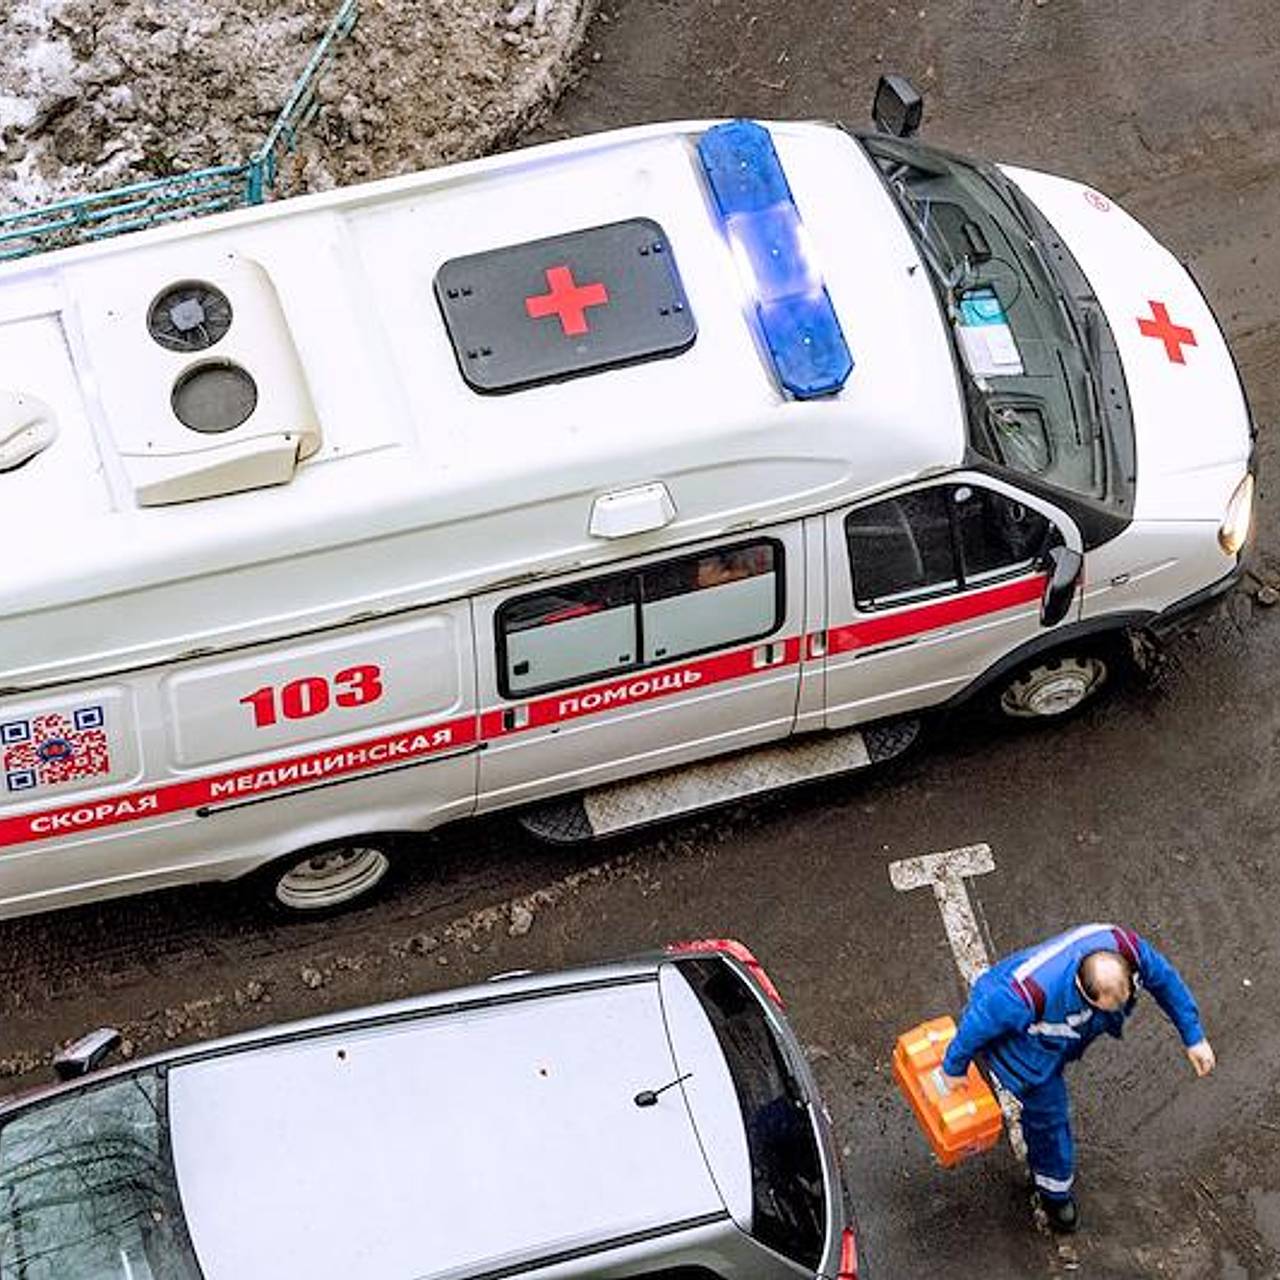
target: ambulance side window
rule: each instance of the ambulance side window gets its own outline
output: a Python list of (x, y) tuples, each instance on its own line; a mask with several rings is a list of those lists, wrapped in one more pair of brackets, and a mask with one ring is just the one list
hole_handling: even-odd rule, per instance
[(780, 548), (771, 542), (759, 541), (655, 566), (642, 571), (642, 613), (643, 661), (658, 662), (766, 635), (780, 625), (783, 606)]
[(963, 576), (967, 585), (977, 585), (986, 580), (1005, 576), (1018, 569), (1030, 566), (1045, 553), (1056, 532), (1048, 520), (1038, 512), (1003, 494), (962, 484), (952, 491), (954, 513), (959, 537)]
[(636, 577), (632, 573), (565, 585), (550, 591), (509, 601), (499, 610), (498, 629), (501, 640), (504, 693), (518, 696), (533, 690), (560, 685), (595, 676), (625, 671), (639, 665)]
[(507, 601), (497, 613), (501, 693), (510, 698), (610, 675), (764, 637), (781, 626), (785, 613), (782, 546), (770, 539), (757, 540), (653, 564), (624, 573), (558, 587)]
[(959, 585), (946, 490), (938, 488), (911, 492), (852, 511), (844, 523), (853, 573), (855, 600), (861, 608), (884, 607), (924, 596), (935, 595), (956, 589)]
[(922, 598), (969, 589), (1029, 571), (1062, 535), (1046, 517), (1012, 497), (972, 485), (961, 484), (914, 491), (852, 511), (845, 523), (857, 607), (862, 610), (889, 607)]

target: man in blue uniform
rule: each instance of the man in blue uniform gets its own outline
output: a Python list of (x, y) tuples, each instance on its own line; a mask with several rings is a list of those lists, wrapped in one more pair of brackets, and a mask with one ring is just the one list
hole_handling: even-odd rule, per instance
[(1022, 1103), (1022, 1123), (1033, 1179), (1054, 1230), (1075, 1231), (1079, 1217), (1072, 1193), (1075, 1160), (1064, 1071), (1102, 1031), (1118, 1039), (1142, 987), (1148, 990), (1178, 1031), (1197, 1076), (1206, 1076), (1214, 1069), (1215, 1056), (1202, 1028), (1196, 1002), (1174, 966), (1144, 939), (1127, 929), (1105, 924), (1084, 925), (1002, 960), (978, 979), (942, 1065), (945, 1078), (957, 1086), (975, 1055)]

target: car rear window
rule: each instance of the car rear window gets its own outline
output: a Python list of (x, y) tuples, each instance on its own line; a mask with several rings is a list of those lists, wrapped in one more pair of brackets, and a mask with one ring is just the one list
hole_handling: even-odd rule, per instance
[(682, 1266), (680, 1267), (639, 1273), (632, 1280), (723, 1280), (722, 1276), (718, 1273), (701, 1266)]
[(811, 1269), (820, 1264), (826, 1231), (824, 1183), (819, 1150), (809, 1110), (763, 1008), (741, 977), (723, 959), (709, 958), (679, 960), (680, 971), (693, 988), (713, 1028), (731, 1073), (744, 1121), (752, 1169), (753, 1237), (782, 1255)]

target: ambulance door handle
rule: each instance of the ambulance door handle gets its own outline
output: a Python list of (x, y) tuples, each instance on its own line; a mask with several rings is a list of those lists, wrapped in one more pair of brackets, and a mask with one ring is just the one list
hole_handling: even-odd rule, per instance
[(527, 705), (503, 709), (502, 724), (504, 731), (512, 731), (527, 726), (529, 719), (529, 711)]
[(753, 668), (758, 669), (775, 665), (783, 661), (785, 654), (785, 645), (778, 642), (772, 642), (757, 647), (753, 652)]
[[(915, 635), (892, 642), (881, 644), (875, 647), (854, 651), (852, 657), (856, 660), (864, 658), (877, 657), (893, 651), (901, 650), (915, 645), (925, 638), (923, 635)], [(946, 630), (929, 633), (929, 639), (935, 639), (944, 637), (950, 633)]]

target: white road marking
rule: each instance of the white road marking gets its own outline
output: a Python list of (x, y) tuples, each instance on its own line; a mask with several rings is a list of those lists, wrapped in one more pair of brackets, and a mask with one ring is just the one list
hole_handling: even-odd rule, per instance
[[(892, 886), (903, 893), (929, 885), (933, 890), (958, 970), (970, 987), (991, 965), (990, 957), (982, 936), (966, 879), (995, 871), (994, 859), (989, 844), (980, 843), (946, 851), (895, 861), (888, 868)], [(1026, 1164), (1026, 1146), (1020, 1123), (1020, 1107), (1016, 1099), (997, 1079), (992, 1084), (1004, 1114), (1009, 1142), (1016, 1157)]]
[(890, 881), (896, 889), (904, 892), (930, 884), (937, 900), (946, 933), (959, 971), (970, 986), (990, 967), (990, 958), (983, 942), (965, 879), (994, 871), (994, 861), (989, 845), (983, 843), (894, 862), (889, 867)]

